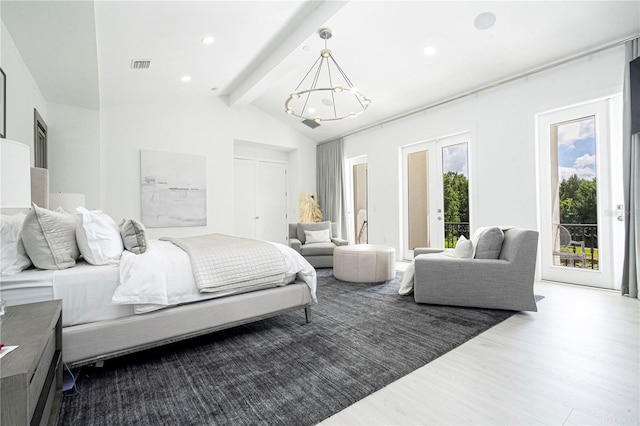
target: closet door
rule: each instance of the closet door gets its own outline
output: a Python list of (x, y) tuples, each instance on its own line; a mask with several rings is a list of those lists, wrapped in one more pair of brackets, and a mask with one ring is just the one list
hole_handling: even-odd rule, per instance
[(250, 238), (276, 242), (286, 244), (287, 240), (287, 190), (286, 165), (282, 163), (236, 158), (234, 170), (235, 180), (235, 235)]
[(281, 163), (276, 163), (260, 161), (258, 163), (256, 205), (256, 238), (258, 239), (287, 244), (287, 184), (286, 165)]
[(235, 235), (240, 237), (255, 238), (256, 234), (256, 189), (257, 171), (256, 162), (251, 160), (235, 159), (234, 166), (235, 198)]

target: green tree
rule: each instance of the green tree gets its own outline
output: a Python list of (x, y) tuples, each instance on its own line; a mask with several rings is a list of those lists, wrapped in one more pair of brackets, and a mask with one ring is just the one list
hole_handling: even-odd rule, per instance
[(578, 178), (576, 173), (568, 178), (561, 181), (559, 190), (560, 200), (567, 199), (573, 199), (578, 188), (580, 184), (581, 179)]
[(568, 223), (597, 224), (597, 182), (596, 178), (590, 179), (580, 179), (575, 174), (560, 183), (559, 193), (560, 199), (560, 219), (561, 223)]
[(451, 171), (443, 174), (444, 217), (446, 222), (469, 222), (468, 186), (468, 179), (462, 174)]

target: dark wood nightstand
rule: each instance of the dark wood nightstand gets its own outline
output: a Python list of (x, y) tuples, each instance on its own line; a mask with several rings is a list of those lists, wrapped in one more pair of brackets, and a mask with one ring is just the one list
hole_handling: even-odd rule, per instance
[(0, 334), (0, 341), (7, 346), (20, 346), (0, 359), (0, 382), (1, 402), (0, 425), (28, 425), (57, 424), (62, 398), (62, 304), (59, 300), (51, 301), (6, 307), (6, 312), (1, 321)]

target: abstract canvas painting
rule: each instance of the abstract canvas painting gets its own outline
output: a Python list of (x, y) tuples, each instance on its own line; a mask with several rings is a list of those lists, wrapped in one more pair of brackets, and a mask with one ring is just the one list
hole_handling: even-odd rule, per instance
[(141, 150), (141, 218), (146, 227), (173, 227), (206, 226), (207, 222), (206, 201), (206, 156), (157, 151)]

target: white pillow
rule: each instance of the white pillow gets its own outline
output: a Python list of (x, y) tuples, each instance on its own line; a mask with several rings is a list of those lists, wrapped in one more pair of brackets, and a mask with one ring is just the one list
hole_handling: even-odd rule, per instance
[(119, 227), (111, 217), (101, 211), (90, 211), (83, 207), (79, 207), (75, 210), (80, 214), (81, 218), (76, 227), (76, 237), (80, 251), (86, 261), (91, 264), (96, 265), (101, 265), (117, 262), (120, 258), (124, 249)]
[(31, 260), (36, 267), (42, 269), (65, 269), (74, 266), (79, 255), (75, 232), (76, 224), (76, 218), (72, 215), (65, 213), (53, 211), (39, 207), (32, 202), (32, 208), (26, 216), (22, 228), (21, 235), (25, 250)]
[(323, 229), (325, 230), (312, 231), (304, 230), (305, 236), (305, 244), (320, 243), (326, 243), (331, 242), (331, 234), (329, 229)]
[(455, 257), (458, 258), (465, 259), (472, 258), (474, 253), (472, 242), (462, 235), (461, 235), (458, 240), (455, 247)]
[(32, 263), (26, 253), (21, 237), (21, 231), (26, 215), (23, 213), (12, 215), (0, 215), (0, 234), (1, 250), (0, 275), (5, 276), (13, 275), (29, 267)]

